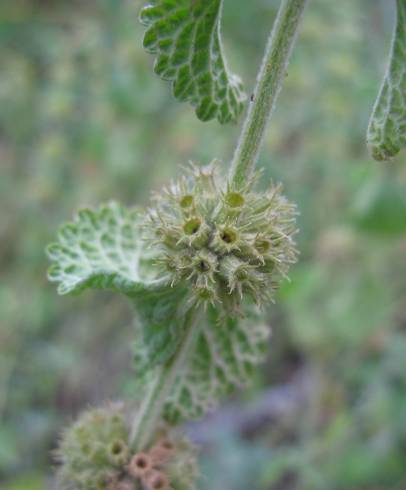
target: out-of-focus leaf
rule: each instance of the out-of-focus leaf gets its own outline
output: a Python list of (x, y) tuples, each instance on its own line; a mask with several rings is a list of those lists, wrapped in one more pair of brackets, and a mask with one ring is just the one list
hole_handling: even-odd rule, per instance
[(354, 205), (354, 218), (357, 226), (363, 230), (377, 234), (386, 235), (395, 235), (404, 233), (406, 230), (406, 195), (403, 187), (392, 179), (384, 179), (380, 178), (367, 183), (364, 189), (362, 189)]
[(221, 124), (236, 120), (241, 112), (245, 98), (240, 79), (228, 70), (224, 59), (220, 37), (220, 23), (222, 0), (153, 0), (143, 7), (139, 18), (147, 28), (144, 38), (145, 50), (158, 55), (153, 69), (162, 79), (172, 81), (174, 96), (181, 101), (189, 101), (196, 110), (197, 117), (205, 122), (216, 117)]
[(370, 121), (367, 132), (367, 141), (372, 157), (379, 161), (387, 160), (397, 154), (406, 143), (406, 0), (397, 0), (397, 18), (391, 51), (389, 65), (382, 84)]
[(46, 488), (45, 477), (41, 475), (35, 474), (31, 474), (23, 476), (17, 477), (16, 479), (2, 487), (2, 490), (42, 490)]

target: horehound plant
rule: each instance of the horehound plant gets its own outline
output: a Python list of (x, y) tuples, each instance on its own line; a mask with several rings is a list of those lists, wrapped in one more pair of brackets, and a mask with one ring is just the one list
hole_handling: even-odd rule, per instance
[[(284, 79), (306, 0), (282, 0), (265, 52), (240, 137), (228, 173), (216, 159), (204, 167), (190, 163), (182, 177), (152, 197), (151, 209), (127, 209), (114, 202), (94, 210), (86, 209), (79, 211), (73, 222), (62, 226), (56, 243), (49, 245), (48, 254), (53, 262), (48, 278), (59, 283), (59, 294), (78, 293), (88, 288), (109, 289), (126, 295), (134, 304), (138, 320), (134, 358), (141, 402), (128, 404), (111, 403), (85, 412), (63, 434), (58, 452), (60, 488), (76, 490), (191, 490), (195, 488), (198, 472), (195, 446), (176, 429), (177, 424), (202, 416), (235, 388), (245, 385), (266, 353), (268, 330), (261, 316), (261, 309), (273, 301), (274, 293), (297, 257), (294, 239), (296, 208), (284, 196), (280, 185), (270, 184), (266, 192), (258, 192), (256, 183), (260, 174), (255, 167), (266, 125)], [(156, 54), (155, 72), (172, 83), (175, 98), (191, 102), (201, 120), (217, 118), (220, 123), (237, 120), (246, 100), (240, 79), (228, 70), (223, 55), (220, 38), (221, 0), (154, 0), (141, 10), (141, 21), (147, 28), (144, 40), (145, 49)], [(368, 138), (374, 156), (380, 159), (393, 155), (405, 141), (405, 0), (397, 0), (398, 16), (389, 68), (370, 123)]]

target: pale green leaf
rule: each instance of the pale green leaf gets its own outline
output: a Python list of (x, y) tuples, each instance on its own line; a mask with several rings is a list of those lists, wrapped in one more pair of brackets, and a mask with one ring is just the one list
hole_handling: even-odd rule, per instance
[(64, 225), (60, 230), (58, 236), (58, 242), (50, 244), (46, 250), (53, 263), (49, 269), (48, 275), (50, 280), (59, 283), (58, 290), (59, 294), (78, 293), (87, 288), (110, 289), (122, 292), (130, 296), (158, 285), (152, 274), (153, 268), (151, 267), (152, 255), (141, 238), (139, 210), (133, 209), (128, 210), (116, 203), (111, 203), (96, 210), (86, 209), (80, 210), (72, 222)]
[(382, 84), (369, 124), (367, 134), (367, 143), (372, 156), (378, 161), (387, 160), (397, 154), (402, 147), (406, 146), (406, 0), (397, 0), (397, 18), (392, 45), (389, 65)]
[(197, 340), (195, 350), (187, 364), (178, 375), (173, 390), (164, 407), (164, 418), (171, 423), (177, 423), (183, 420), (198, 418), (208, 411), (212, 410), (220, 399), (239, 387), (246, 385), (253, 375), (256, 365), (263, 360), (267, 350), (267, 341), (269, 334), (269, 328), (260, 321), (256, 315), (250, 315), (244, 319), (232, 319), (220, 320), (218, 313), (211, 307), (208, 312), (207, 319)]
[(181, 101), (188, 101), (195, 107), (198, 118), (204, 121), (216, 118), (222, 123), (236, 120), (242, 111), (245, 97), (240, 79), (229, 71), (224, 58), (220, 37), (220, 23), (222, 0), (151, 0), (141, 11), (140, 20), (147, 28), (144, 38), (144, 46), (146, 50), (157, 55), (154, 70), (162, 79), (172, 81), (174, 96)]

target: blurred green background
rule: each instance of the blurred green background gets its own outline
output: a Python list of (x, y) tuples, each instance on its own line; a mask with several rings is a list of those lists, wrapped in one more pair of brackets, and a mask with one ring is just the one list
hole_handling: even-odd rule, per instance
[[(394, 2), (387, 0), (311, 0), (259, 163), (265, 168), (264, 184), (271, 178), (283, 182), (288, 196), (297, 202), (300, 210), (298, 243), (302, 255), (267, 315), (273, 331), (267, 363), (259, 369), (254, 385), (226, 402), (215, 414), (186, 428), (202, 446), (201, 490), (406, 490), (406, 176), (405, 153), (389, 164), (377, 164), (368, 157), (363, 140), (368, 118), (382, 77), (391, 34)], [(142, 0), (5, 0), (0, 9), (0, 490), (36, 490), (53, 488), (51, 450), (56, 446), (59, 429), (85, 407), (110, 398), (131, 397), (134, 376), (131, 370), (132, 310), (127, 301), (107, 293), (87, 293), (80, 298), (57, 297), (55, 287), (47, 282), (44, 248), (54, 237), (59, 223), (70, 219), (77, 208), (113, 199), (129, 204), (147, 202), (150, 190), (158, 189), (190, 159), (206, 165), (214, 156), (228, 163), (239, 131), (239, 126), (220, 127), (217, 122), (200, 123), (189, 106), (175, 102), (168, 84), (152, 75), (152, 58), (141, 50), (142, 28), (136, 19)], [(278, 0), (226, 0), (223, 31), (229, 63), (251, 90), (268, 31), (278, 6)]]

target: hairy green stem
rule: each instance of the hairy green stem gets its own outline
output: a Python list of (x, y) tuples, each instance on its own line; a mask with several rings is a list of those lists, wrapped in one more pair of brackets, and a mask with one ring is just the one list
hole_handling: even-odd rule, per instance
[(158, 372), (133, 422), (130, 438), (130, 445), (137, 451), (143, 450), (148, 445), (161, 416), (163, 406), (169, 394), (178, 374), (184, 365), (189, 355), (193, 350), (193, 345), (197, 337), (200, 330), (199, 309), (193, 307), (188, 310), (184, 317), (183, 337), (171, 359), (158, 368)]
[(254, 169), (267, 123), (281, 87), (289, 60), (298, 32), (298, 28), (307, 0), (282, 0), (273, 28), (268, 41), (260, 70), (258, 74), (256, 86), (251, 100), (251, 104), (248, 111), (230, 169), (230, 181), (236, 188), (241, 187)]

